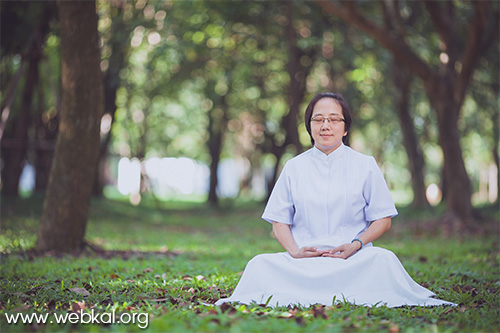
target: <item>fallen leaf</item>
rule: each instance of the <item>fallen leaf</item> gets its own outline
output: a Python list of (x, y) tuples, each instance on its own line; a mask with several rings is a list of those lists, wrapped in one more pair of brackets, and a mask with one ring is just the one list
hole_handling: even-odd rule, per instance
[(455, 309), (454, 307), (451, 307), (445, 311), (444, 314), (447, 314), (456, 310)]
[(228, 312), (228, 314), (232, 314), (236, 312), (237, 311), (233, 306), (228, 303), (223, 303), (220, 307), (221, 311), (224, 313)]
[(55, 310), (56, 306), (56, 302), (53, 300), (51, 300), (46, 306), (49, 311), (51, 311)]
[(152, 272), (153, 270), (153, 268), (151, 267), (145, 269), (144, 268), (143, 273), (149, 272)]
[(391, 324), (391, 326), (389, 328), (389, 332), (392, 333), (398, 333), (400, 331), (399, 327), (395, 324)]
[(80, 295), (87, 296), (89, 296), (90, 295), (89, 291), (88, 291), (84, 288), (70, 288), (69, 290), (76, 293)]
[(29, 309), (30, 309), (30, 305), (26, 304), (22, 306), (11, 311), (16, 312), (20, 312), (25, 311)]
[(113, 274), (110, 275), (110, 277), (112, 280), (115, 279), (119, 278), (119, 275), (113, 273)]
[(86, 306), (84, 302), (74, 302), (70, 305), (72, 305), (72, 310), (75, 312), (81, 312), (81, 310), (86, 309)]
[(18, 296), (20, 298), (25, 300), (29, 298), (29, 296), (24, 293), (20, 292), (14, 292), (13, 295)]
[(325, 307), (321, 305), (313, 305), (312, 311), (315, 318), (320, 317), (321, 317), (324, 319), (328, 319), (328, 316), (325, 311)]
[(291, 318), (295, 316), (292, 313), (288, 312), (283, 312), (282, 314), (281, 312), (280, 318)]

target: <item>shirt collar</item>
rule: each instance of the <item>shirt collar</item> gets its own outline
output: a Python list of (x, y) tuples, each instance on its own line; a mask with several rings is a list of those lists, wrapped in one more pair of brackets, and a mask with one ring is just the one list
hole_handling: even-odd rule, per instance
[(328, 155), (327, 155), (316, 147), (317, 146), (313, 146), (312, 150), (315, 157), (323, 161), (327, 162), (332, 161), (342, 156), (345, 149), (345, 146), (342, 142), (341, 145), (336, 149)]

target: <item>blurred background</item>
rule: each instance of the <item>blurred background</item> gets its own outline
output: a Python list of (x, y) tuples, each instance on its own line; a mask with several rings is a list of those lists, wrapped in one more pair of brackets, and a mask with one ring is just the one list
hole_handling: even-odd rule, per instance
[[(435, 5), (412, 1), (353, 2), (345, 4), (309, 1), (110, 1), (97, 1), (101, 59), (100, 65), (104, 80), (105, 111), (101, 118), (99, 160), (96, 179), (91, 179), (94, 197), (125, 198), (137, 206), (147, 195), (159, 200), (184, 200), (219, 204), (220, 199), (265, 200), (285, 162), (297, 154), (310, 148), (310, 139), (304, 127), (303, 115), (308, 101), (318, 92), (331, 91), (341, 93), (350, 105), (353, 115), (350, 145), (356, 150), (375, 157), (385, 176), (396, 204), (423, 208), (440, 203), (446, 196), (443, 144), (444, 122), (432, 101), (450, 99), (448, 90), (435, 91), (404, 59), (416, 56), (430, 72), (439, 75), (451, 70), (451, 81), (466, 84), (463, 99), (455, 104), (458, 121), (450, 119), (448, 126), (459, 133), (459, 147), (471, 186), (472, 202), (475, 206), (498, 202), (499, 180), (499, 76), (498, 3), (492, 2), (493, 22), (485, 16), (479, 24), (472, 18), (481, 9), (469, 2), (439, 2)], [(58, 130), (61, 95), (60, 35), (56, 3), (51, 1), (1, 1), (1, 18), (1, 190), (3, 196), (27, 197), (46, 190)], [(397, 50), (362, 32), (354, 19), (342, 14), (341, 7), (368, 18), (400, 40), (401, 49)], [(471, 65), (466, 59), (477, 24), (484, 29)], [(461, 81), (462, 68), (472, 69), (472, 73)], [(406, 46), (411, 48), (412, 54), (408, 57)]]

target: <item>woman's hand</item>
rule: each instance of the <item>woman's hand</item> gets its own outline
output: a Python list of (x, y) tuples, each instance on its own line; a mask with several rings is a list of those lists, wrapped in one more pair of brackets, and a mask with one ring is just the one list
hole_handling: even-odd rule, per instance
[(335, 248), (328, 251), (321, 256), (325, 257), (346, 259), (348, 258), (358, 250), (359, 250), (361, 246), (360, 242), (352, 242), (354, 243), (349, 243), (343, 244)]
[(294, 258), (306, 258), (319, 257), (329, 253), (329, 250), (324, 250), (318, 251), (316, 247), (307, 247), (307, 246), (299, 249), (295, 252), (289, 254)]
[[(367, 244), (377, 239), (391, 228), (391, 217), (386, 217), (381, 219), (373, 221), (366, 231), (358, 237), (363, 243), (363, 244)], [(330, 252), (322, 255), (325, 257), (338, 258), (347, 259), (348, 258), (362, 247), (361, 243), (355, 240), (354, 242), (341, 245), (329, 251)]]
[(278, 241), (289, 254), (294, 258), (304, 258), (319, 257), (328, 252), (328, 250), (324, 250), (318, 251), (316, 247), (303, 247), (299, 248), (294, 239), (290, 229), (289, 225), (277, 222), (273, 222), (273, 232), (275, 236)]

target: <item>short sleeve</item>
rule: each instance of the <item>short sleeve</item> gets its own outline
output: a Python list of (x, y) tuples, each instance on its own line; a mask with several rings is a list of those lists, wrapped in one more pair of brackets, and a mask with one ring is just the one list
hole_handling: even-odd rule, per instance
[(373, 157), (371, 157), (369, 164), (369, 172), (363, 188), (363, 195), (366, 201), (365, 212), (365, 217), (367, 221), (374, 221), (388, 216), (393, 217), (398, 214), (386, 182), (381, 171)]
[(287, 165), (285, 165), (273, 189), (264, 211), (262, 217), (262, 218), (270, 223), (277, 222), (288, 224), (293, 224), (293, 218), (295, 211), (293, 200), (290, 188), (290, 181), (287, 169)]

